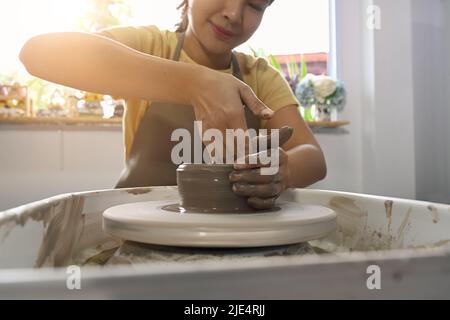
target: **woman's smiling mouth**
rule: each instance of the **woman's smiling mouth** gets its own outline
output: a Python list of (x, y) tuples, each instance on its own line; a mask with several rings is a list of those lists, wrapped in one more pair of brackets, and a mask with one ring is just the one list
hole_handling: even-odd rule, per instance
[(214, 24), (215, 23), (210, 22), (212, 29), (214, 33), (218, 38), (223, 40), (227, 40), (236, 36), (235, 34)]

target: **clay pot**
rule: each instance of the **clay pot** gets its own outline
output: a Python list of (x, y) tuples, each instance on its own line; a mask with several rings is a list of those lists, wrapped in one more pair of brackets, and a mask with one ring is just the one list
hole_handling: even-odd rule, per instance
[(177, 181), (179, 193), (181, 200), (180, 207), (187, 212), (212, 213), (248, 213), (256, 211), (247, 204), (247, 198), (236, 195), (232, 189), (232, 184), (229, 179), (229, 175), (233, 170), (233, 165), (182, 164), (177, 170)]
[[(226, 165), (188, 164), (183, 164), (177, 168), (177, 183), (181, 202), (175, 209), (172, 205), (165, 209), (173, 211), (180, 211), (190, 213), (253, 213), (258, 211), (248, 205), (246, 197), (242, 197), (235, 194), (232, 189), (232, 184), (229, 179), (230, 173), (234, 170), (233, 165)], [(289, 127), (282, 127), (279, 132), (279, 144), (280, 146), (287, 142), (293, 133), (293, 129)], [(270, 135), (257, 137), (261, 140), (264, 139), (268, 148), (270, 148), (272, 139)]]

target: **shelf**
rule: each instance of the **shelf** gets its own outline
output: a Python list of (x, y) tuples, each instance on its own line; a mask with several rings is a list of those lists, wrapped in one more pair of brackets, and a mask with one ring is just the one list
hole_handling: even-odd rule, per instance
[[(122, 118), (105, 119), (96, 117), (80, 117), (76, 118), (52, 117), (10, 117), (0, 116), (0, 123), (19, 124), (48, 125), (46, 124), (55, 125), (107, 125), (122, 126)], [(351, 123), (348, 121), (316, 121), (314, 122), (305, 122), (312, 128), (317, 128), (321, 127), (336, 128), (348, 125)]]
[(310, 121), (306, 122), (311, 128), (324, 127), (332, 128), (336, 128), (348, 125), (350, 124), (350, 121), (317, 121), (309, 122)]
[(95, 117), (80, 117), (76, 118), (52, 117), (8, 117), (0, 116), (0, 123), (12, 124), (35, 125), (106, 125), (121, 126), (122, 122), (121, 118), (106, 119)]

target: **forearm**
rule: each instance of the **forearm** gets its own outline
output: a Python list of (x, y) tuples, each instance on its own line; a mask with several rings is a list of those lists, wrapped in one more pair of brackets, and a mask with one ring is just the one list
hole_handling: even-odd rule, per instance
[(288, 157), (288, 167), (289, 171), (288, 184), (288, 188), (303, 188), (313, 184), (325, 178), (327, 169), (326, 168), (326, 163), (322, 151), (317, 146), (309, 144), (304, 144), (293, 148), (287, 151)]
[(53, 82), (85, 91), (131, 98), (187, 104), (190, 100), (189, 93), (189, 84), (193, 85), (196, 76), (203, 71), (204, 67), (176, 62), (144, 54), (103, 37), (86, 33), (54, 33), (34, 37), (27, 42), (21, 51), (20, 58), (29, 72), (35, 76)]

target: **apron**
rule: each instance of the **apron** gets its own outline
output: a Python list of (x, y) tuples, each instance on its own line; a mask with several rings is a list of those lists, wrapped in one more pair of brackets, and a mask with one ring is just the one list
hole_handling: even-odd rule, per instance
[[(194, 128), (195, 114), (192, 106), (182, 105), (170, 103), (161, 103), (157, 102), (151, 104), (148, 108), (140, 123), (133, 142), (129, 157), (126, 162), (125, 167), (115, 188), (127, 188), (151, 186), (169, 186), (176, 185), (176, 170), (178, 166), (173, 163), (171, 159), (172, 150), (179, 142), (171, 142), (171, 136), (174, 130), (181, 128), (187, 129), (191, 135), (191, 155), (194, 156), (194, 133), (199, 139), (199, 133)], [(259, 131), (260, 125), (260, 120), (245, 106), (245, 116), (248, 127)], [(233, 75), (243, 82), (243, 80), (238, 61), (234, 53), (232, 55), (232, 63)], [(179, 61), (184, 42), (185, 34), (181, 33), (173, 58), (174, 61)]]

